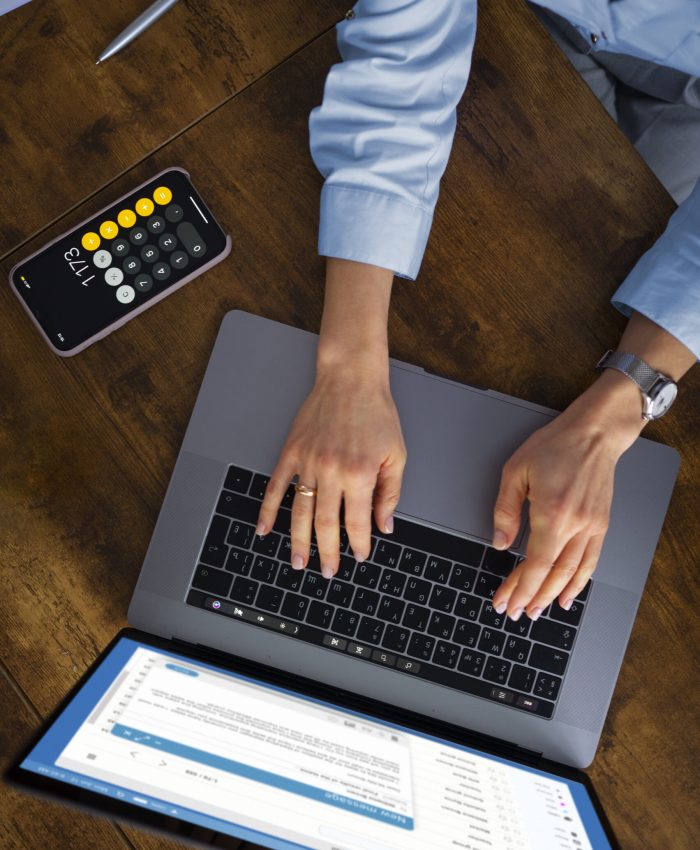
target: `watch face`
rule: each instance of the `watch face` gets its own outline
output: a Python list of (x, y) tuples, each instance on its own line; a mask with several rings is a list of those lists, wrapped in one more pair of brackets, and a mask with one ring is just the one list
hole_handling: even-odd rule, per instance
[(664, 415), (675, 399), (677, 394), (677, 385), (671, 381), (662, 386), (658, 392), (654, 396), (652, 404), (652, 418), (656, 419)]

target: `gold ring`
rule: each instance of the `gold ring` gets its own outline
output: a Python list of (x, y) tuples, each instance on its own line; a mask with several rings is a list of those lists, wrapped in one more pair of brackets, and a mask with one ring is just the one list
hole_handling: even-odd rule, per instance
[(306, 496), (315, 497), (317, 492), (316, 488), (312, 488), (300, 483), (295, 484), (295, 489), (296, 493)]

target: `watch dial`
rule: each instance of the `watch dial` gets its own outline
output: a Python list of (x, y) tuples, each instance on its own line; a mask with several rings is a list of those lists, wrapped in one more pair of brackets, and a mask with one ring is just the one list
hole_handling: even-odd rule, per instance
[(659, 418), (669, 409), (676, 397), (677, 393), (677, 387), (675, 383), (669, 382), (661, 388), (654, 398), (652, 406), (652, 414), (653, 418)]

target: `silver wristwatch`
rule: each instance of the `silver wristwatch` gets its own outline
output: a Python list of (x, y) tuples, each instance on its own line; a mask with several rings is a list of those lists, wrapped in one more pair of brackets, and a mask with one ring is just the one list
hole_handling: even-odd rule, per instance
[(664, 415), (672, 405), (677, 395), (677, 384), (666, 376), (654, 370), (643, 360), (632, 354), (616, 351), (608, 350), (599, 361), (596, 366), (596, 370), (600, 371), (605, 368), (613, 368), (623, 373), (639, 386), (642, 397), (642, 418), (646, 420), (655, 420)]

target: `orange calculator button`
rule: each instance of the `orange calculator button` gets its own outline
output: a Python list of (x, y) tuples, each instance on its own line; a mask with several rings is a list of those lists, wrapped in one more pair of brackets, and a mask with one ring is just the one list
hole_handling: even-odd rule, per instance
[(128, 209), (124, 209), (119, 212), (117, 219), (120, 225), (125, 228), (130, 228), (135, 224), (136, 220), (136, 215), (132, 210)]
[(100, 226), (99, 230), (102, 237), (106, 239), (110, 239), (115, 238), (118, 232), (118, 227), (116, 223), (112, 221), (108, 220), (103, 222)]
[(156, 188), (153, 194), (153, 198), (156, 203), (163, 205), (170, 203), (172, 199), (172, 193), (170, 189), (166, 187), (163, 186)]
[(99, 246), (101, 241), (99, 235), (93, 232), (88, 232), (83, 235), (81, 242), (82, 246), (88, 251), (92, 251), (96, 250)]
[(135, 208), (139, 215), (144, 217), (149, 216), (153, 213), (154, 207), (154, 203), (148, 198), (140, 198), (136, 203)]

